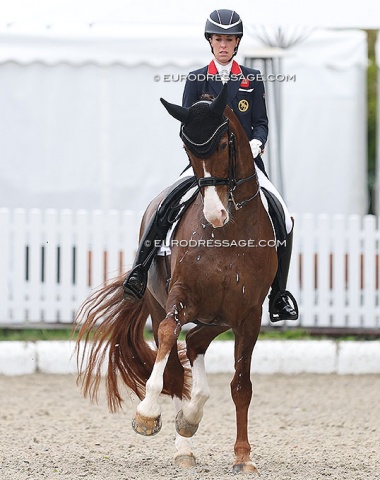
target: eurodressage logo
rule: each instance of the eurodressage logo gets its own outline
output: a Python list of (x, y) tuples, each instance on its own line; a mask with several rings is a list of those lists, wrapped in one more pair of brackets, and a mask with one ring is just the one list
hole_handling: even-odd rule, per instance
[(185, 248), (194, 247), (192, 248), (201, 247), (219, 248), (244, 247), (252, 248), (257, 247), (273, 247), (286, 246), (286, 240), (281, 241), (276, 239), (270, 240), (240, 239), (236, 240), (220, 239), (189, 239), (191, 240), (183, 239), (173, 239), (168, 243), (164, 240), (155, 240), (152, 242), (149, 240), (145, 240), (144, 245), (148, 247), (152, 246), (157, 247), (187, 247)]
[[(196, 73), (184, 74), (171, 73), (167, 74), (157, 74), (152, 77), (155, 82), (171, 82), (178, 83), (186, 81), (221, 81), (222, 79), (219, 74), (194, 74)], [(261, 74), (249, 74), (245, 77), (240, 74), (230, 74), (230, 81), (234, 81), (245, 82), (240, 86), (247, 88), (246, 82), (252, 81), (275, 82), (296, 82), (296, 74), (280, 74), (271, 74), (264, 76)]]
[(238, 107), (239, 111), (244, 112), (246, 112), (248, 110), (249, 106), (249, 104), (247, 100), (240, 100), (238, 104)]

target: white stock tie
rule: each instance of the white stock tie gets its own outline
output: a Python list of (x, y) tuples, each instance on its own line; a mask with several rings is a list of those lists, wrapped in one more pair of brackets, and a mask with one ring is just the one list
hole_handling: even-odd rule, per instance
[(223, 84), (224, 84), (229, 81), (229, 73), (230, 73), (228, 69), (222, 69), (220, 72), (221, 80)]

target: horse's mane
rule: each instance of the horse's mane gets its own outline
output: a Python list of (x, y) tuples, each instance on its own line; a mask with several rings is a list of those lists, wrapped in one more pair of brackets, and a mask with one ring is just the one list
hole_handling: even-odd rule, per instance
[(211, 101), (215, 99), (215, 97), (209, 94), (204, 94), (206, 93), (202, 94), (200, 100), (202, 100)]

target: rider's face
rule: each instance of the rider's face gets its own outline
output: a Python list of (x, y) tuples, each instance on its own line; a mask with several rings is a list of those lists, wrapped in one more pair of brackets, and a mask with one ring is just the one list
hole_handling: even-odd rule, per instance
[(222, 65), (228, 64), (234, 52), (235, 47), (239, 44), (239, 38), (235, 35), (225, 35), (213, 34), (209, 40), (212, 47), (214, 55), (217, 61)]

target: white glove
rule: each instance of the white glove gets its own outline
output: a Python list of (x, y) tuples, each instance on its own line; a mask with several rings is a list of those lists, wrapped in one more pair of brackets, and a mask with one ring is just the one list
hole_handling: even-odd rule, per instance
[(250, 142), (251, 150), (252, 150), (253, 158), (256, 158), (261, 152), (261, 148), (262, 143), (260, 140), (256, 139), (252, 139)]

